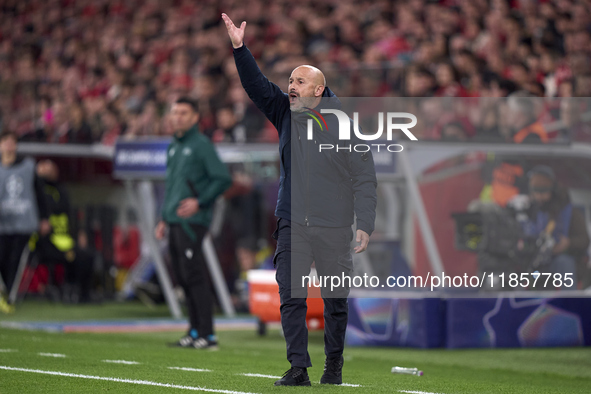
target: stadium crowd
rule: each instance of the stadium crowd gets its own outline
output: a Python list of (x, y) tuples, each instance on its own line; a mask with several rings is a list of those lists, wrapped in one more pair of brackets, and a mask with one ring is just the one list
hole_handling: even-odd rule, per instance
[(276, 141), (276, 133), (251, 103), (240, 84), (220, 14), (227, 11), (235, 21), (247, 20), (250, 31), (246, 42), (267, 76), (284, 88), (288, 73), (298, 64), (313, 64), (325, 71), (329, 84), (342, 97), (504, 97), (518, 90), (539, 97), (591, 97), (591, 1), (576, 0), (411, 0), (405, 1), (303, 0), (299, 2), (250, 0), (5, 0), (0, 3), (0, 127), (17, 132), (21, 140), (69, 143), (95, 143), (113, 144), (116, 138), (167, 134), (171, 125), (166, 115), (169, 103), (182, 94), (197, 98), (201, 111), (200, 129), (216, 142)]

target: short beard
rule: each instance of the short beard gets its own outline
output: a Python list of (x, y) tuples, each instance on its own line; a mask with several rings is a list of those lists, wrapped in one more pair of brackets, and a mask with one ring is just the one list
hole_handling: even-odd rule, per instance
[(301, 106), (295, 107), (290, 105), (290, 109), (292, 112), (301, 113), (307, 111), (307, 108), (313, 107), (314, 103), (317, 98), (318, 97), (298, 97), (299, 99), (299, 104), (301, 104)]
[(290, 106), (290, 108), (291, 112), (300, 113), (307, 111), (305, 107), (295, 107), (295, 108)]

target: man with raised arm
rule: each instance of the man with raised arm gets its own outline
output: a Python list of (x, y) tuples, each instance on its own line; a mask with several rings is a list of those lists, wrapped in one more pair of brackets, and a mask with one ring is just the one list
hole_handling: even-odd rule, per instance
[[(341, 107), (340, 101), (327, 86), (323, 73), (315, 67), (306, 65), (295, 68), (289, 78), (287, 94), (263, 75), (252, 55), (243, 43), (246, 21), (237, 28), (226, 14), (221, 14), (233, 46), (234, 57), (242, 84), (251, 99), (273, 124), (279, 133), (280, 165), (280, 186), (275, 214), (278, 218), (277, 227), (273, 237), (278, 241), (274, 261), (281, 302), (281, 320), (286, 342), (288, 360), (292, 366), (281, 379), (275, 382), (275, 386), (307, 386), (311, 385), (307, 370), (312, 364), (307, 350), (308, 334), (306, 323), (306, 311), (307, 284), (303, 283), (314, 261), (318, 275), (352, 275), (353, 267), (350, 246), (352, 235), (351, 226), (357, 216), (356, 242), (355, 253), (361, 253), (366, 249), (374, 227), (377, 196), (375, 170), (371, 152), (361, 153), (345, 149), (323, 153), (319, 148), (322, 143), (340, 144), (336, 131), (340, 128), (337, 117), (328, 115), (315, 123), (307, 122), (312, 118), (317, 119), (322, 109), (336, 110)], [(320, 384), (341, 384), (345, 334), (348, 316), (348, 285), (333, 289), (321, 288), (324, 305), (324, 336), (326, 360)]]

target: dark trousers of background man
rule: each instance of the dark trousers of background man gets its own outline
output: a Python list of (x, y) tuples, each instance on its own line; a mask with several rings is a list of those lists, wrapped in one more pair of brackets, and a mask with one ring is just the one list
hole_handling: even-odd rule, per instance
[(6, 290), (7, 294), (12, 288), (18, 268), (22, 253), (30, 237), (28, 234), (13, 234), (9, 235), (5, 234), (0, 234), (0, 274), (7, 288)]
[[(80, 301), (90, 301), (90, 291), (92, 286), (92, 282), (94, 259), (94, 255), (87, 250), (80, 249), (77, 245), (69, 252), (62, 252), (53, 244), (48, 236), (39, 238), (37, 245), (37, 251), (39, 263), (51, 267), (57, 264), (62, 264), (64, 268), (64, 276), (65, 284), (75, 286)], [(50, 277), (50, 282), (54, 279)]]
[(211, 287), (209, 271), (202, 250), (203, 240), (209, 230), (205, 226), (193, 224), (189, 225), (195, 234), (196, 239), (192, 240), (180, 224), (171, 224), (169, 234), (169, 246), (172, 265), (177, 281), (184, 290), (191, 328), (197, 330), (198, 336), (206, 338), (213, 333), (213, 298), (211, 292)]
[[(337, 275), (340, 279), (343, 275), (352, 276), (353, 268), (350, 247), (353, 235), (351, 227), (341, 227), (335, 228), (302, 226), (284, 219), (279, 219), (273, 237), (278, 240), (274, 260), (277, 269), (276, 278), (278, 283), (281, 303), (281, 320), (287, 347), (287, 358), (292, 367), (308, 368), (312, 366), (308, 350), (308, 331), (306, 325), (307, 304), (306, 299), (307, 287), (302, 287), (302, 276), (309, 275), (311, 266), (314, 261), (318, 276)], [(339, 358), (343, 353), (348, 314), (348, 300), (349, 287), (341, 287), (331, 292), (329, 288), (322, 288), (321, 293), (324, 303), (324, 334), (325, 354), (327, 358)]]

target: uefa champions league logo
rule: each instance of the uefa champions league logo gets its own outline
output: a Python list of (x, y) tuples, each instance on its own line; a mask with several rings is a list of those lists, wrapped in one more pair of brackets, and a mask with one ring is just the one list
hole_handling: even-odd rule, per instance
[[(365, 141), (374, 141), (380, 139), (386, 128), (386, 141), (393, 141), (393, 130), (401, 130), (410, 140), (414, 141), (418, 140), (409, 129), (417, 125), (417, 117), (411, 113), (401, 112), (396, 112), (378, 113), (378, 129), (376, 133), (372, 134), (362, 134), (359, 125), (359, 116), (358, 112), (353, 112), (353, 132), (358, 139)], [(345, 112), (334, 109), (321, 109), (319, 113), (309, 108), (305, 108), (312, 112), (307, 114), (312, 118), (307, 120), (307, 136), (308, 140), (313, 140), (313, 128), (314, 120), (320, 127), (321, 131), (324, 131), (323, 123), (328, 131), (327, 123), (321, 114), (332, 114), (337, 116), (339, 127), (339, 140), (344, 141), (351, 140), (351, 120)], [(367, 152), (374, 146), (380, 153), (380, 148), (384, 148), (388, 151), (393, 153), (403, 151), (403, 146), (399, 144), (394, 144), (374, 143), (372, 144), (358, 144), (346, 146), (336, 146), (332, 144), (319, 144), (319, 152), (326, 150), (334, 150), (338, 151), (343, 150), (359, 152)], [(394, 123), (394, 119), (410, 119), (409, 123)]]
[(10, 175), (6, 184), (6, 190), (10, 199), (16, 199), (20, 196), (24, 189), (23, 181), (21, 177), (13, 174), (14, 175)]
[(16, 174), (11, 174), (8, 178), (5, 185), (5, 195), (7, 198), (2, 199), (0, 210), (3, 216), (12, 215), (22, 215), (31, 209), (31, 202), (28, 198), (23, 198), (23, 194), (25, 187), (24, 181), (22, 177)]

